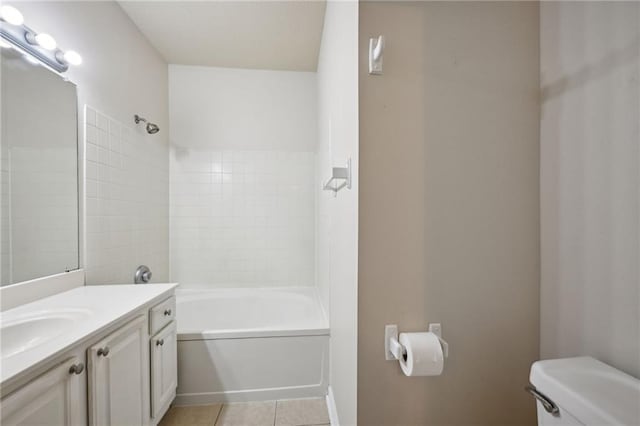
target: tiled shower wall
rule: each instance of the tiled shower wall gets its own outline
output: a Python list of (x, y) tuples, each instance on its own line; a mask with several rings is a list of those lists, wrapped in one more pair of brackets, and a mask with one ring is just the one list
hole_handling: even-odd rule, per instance
[(122, 283), (132, 283), (135, 270), (139, 264), (145, 264), (152, 269), (155, 282), (167, 281), (169, 276), (168, 223), (169, 176), (167, 147), (152, 135), (146, 134), (142, 128), (132, 128), (116, 121), (86, 105), (85, 111), (85, 241), (86, 284)]
[(171, 148), (171, 245), (172, 279), (190, 286), (305, 286), (314, 284), (314, 228), (315, 218), (314, 185), (315, 173), (314, 152), (202, 150)]
[(171, 124), (170, 135), (170, 239), (171, 279), (186, 287), (260, 287), (313, 286), (315, 282), (315, 152), (317, 137), (317, 101), (316, 74), (311, 72), (260, 70), (169, 65), (169, 111)]

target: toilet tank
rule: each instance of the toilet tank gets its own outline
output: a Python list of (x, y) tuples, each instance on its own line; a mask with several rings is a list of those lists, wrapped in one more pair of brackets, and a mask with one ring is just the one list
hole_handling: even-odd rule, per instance
[(633, 377), (591, 357), (570, 358), (538, 361), (531, 366), (530, 381), (533, 386), (528, 390), (533, 393), (538, 393), (537, 402), (538, 425), (640, 425), (640, 380)]

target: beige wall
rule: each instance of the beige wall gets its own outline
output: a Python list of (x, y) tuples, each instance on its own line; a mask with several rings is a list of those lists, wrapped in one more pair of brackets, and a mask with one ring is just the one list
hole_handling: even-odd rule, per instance
[[(362, 425), (461, 424), (534, 424), (534, 404), (524, 391), (531, 362), (538, 357), (539, 303), (539, 114), (538, 5), (534, 3), (367, 3), (360, 4), (360, 198), (358, 352), (358, 423)], [(384, 360), (383, 340), (385, 324), (397, 323), (401, 331), (424, 331), (428, 322), (441, 322), (451, 350), (442, 377), (410, 378), (403, 376), (397, 363)], [(368, 76), (366, 59), (369, 36), (385, 35), (384, 76)]]
[(545, 358), (590, 355), (640, 378), (640, 12), (640, 2), (544, 2), (541, 7), (541, 79), (542, 95), (541, 146), (541, 227), (542, 267), (541, 296), (541, 356)]

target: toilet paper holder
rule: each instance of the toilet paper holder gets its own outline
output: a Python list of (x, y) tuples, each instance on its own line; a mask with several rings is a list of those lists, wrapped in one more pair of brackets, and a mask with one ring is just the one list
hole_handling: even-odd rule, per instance
[[(402, 357), (406, 358), (406, 350), (398, 339), (398, 329), (397, 325), (385, 325), (385, 360), (398, 360)], [(428, 325), (428, 331), (436, 335), (442, 347), (444, 358), (448, 358), (448, 344), (442, 337), (442, 328), (440, 323), (433, 323)]]

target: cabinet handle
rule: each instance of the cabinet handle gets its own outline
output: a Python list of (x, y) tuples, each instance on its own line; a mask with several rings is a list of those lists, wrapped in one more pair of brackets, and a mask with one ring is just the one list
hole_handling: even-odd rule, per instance
[(82, 373), (84, 369), (84, 364), (82, 363), (77, 363), (79, 364), (75, 364), (70, 367), (69, 372), (70, 374), (74, 374), (78, 375)]
[(164, 342), (164, 339), (160, 339), (156, 341), (156, 346), (163, 346)]
[(172, 310), (171, 309), (167, 309), (164, 311), (164, 315), (166, 316), (170, 316), (172, 314)]
[(97, 352), (98, 357), (99, 356), (103, 356), (106, 357), (109, 353), (109, 348), (110, 347), (106, 346), (103, 348), (99, 348)]

